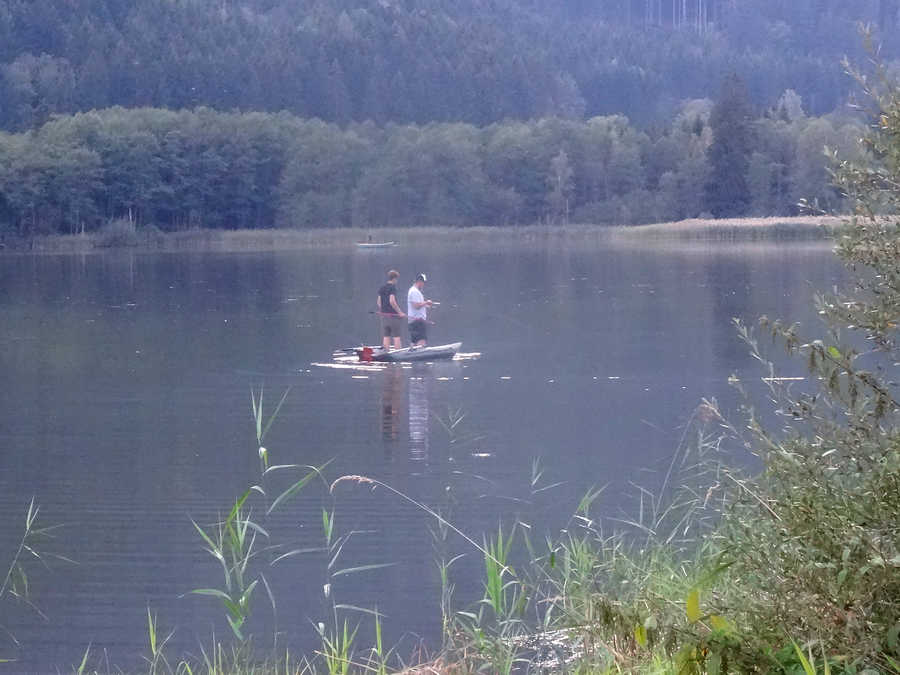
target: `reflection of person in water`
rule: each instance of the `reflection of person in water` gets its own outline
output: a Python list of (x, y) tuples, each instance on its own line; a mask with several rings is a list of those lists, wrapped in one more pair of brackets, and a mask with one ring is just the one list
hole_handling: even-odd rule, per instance
[(387, 442), (386, 453), (390, 454), (390, 443), (397, 441), (399, 434), (399, 422), (402, 399), (404, 376), (403, 371), (399, 366), (390, 365), (383, 374), (383, 385), (381, 401), (382, 409), (382, 439)]
[(410, 459), (414, 461), (427, 461), (429, 453), (429, 388), (427, 379), (424, 372), (420, 371), (417, 376), (410, 377), (409, 388), (409, 425)]

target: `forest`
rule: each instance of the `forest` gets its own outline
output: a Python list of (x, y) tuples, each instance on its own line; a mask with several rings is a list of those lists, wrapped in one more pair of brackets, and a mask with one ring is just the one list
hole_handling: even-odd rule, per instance
[(150, 108), (114, 108), (56, 117), (35, 131), (0, 135), (0, 232), (14, 236), (95, 231), (114, 219), (169, 231), (194, 227), (229, 228), (379, 226), (560, 224), (569, 223), (630, 224), (676, 220), (689, 217), (794, 214), (801, 198), (826, 211), (841, 210), (841, 195), (828, 183), (826, 145), (850, 159), (859, 155), (863, 125), (851, 116), (806, 116), (799, 95), (789, 90), (762, 117), (751, 117), (745, 89), (737, 78), (728, 78), (716, 103), (706, 99), (686, 101), (667, 127), (654, 134), (639, 130), (623, 116), (598, 116), (583, 121), (552, 118), (530, 121), (506, 121), (480, 127), (465, 123), (439, 123), (378, 126), (370, 122), (343, 126), (281, 113), (225, 113), (206, 108), (178, 111)]
[(863, 59), (858, 31), (860, 21), (876, 28), (885, 60), (897, 58), (899, 0), (502, 0), (59, 0), (0, 0), (0, 128), (16, 131), (39, 127), (52, 116), (117, 106), (280, 112), (342, 124), (353, 122), (397, 123), (464, 122), (484, 126), (507, 119), (529, 120), (544, 117), (579, 119), (622, 114), (642, 129), (668, 124), (683, 100), (715, 97), (722, 78), (733, 72), (746, 82), (752, 106), (761, 111), (789, 88), (800, 94), (810, 115), (828, 114), (844, 105), (851, 86), (839, 63), (844, 54), (857, 63)]
[(828, 181), (825, 146), (856, 157), (865, 119), (851, 108), (855, 83), (844, 71), (841, 56), (860, 64), (866, 57), (859, 27), (865, 22), (890, 73), (896, 68), (899, 0), (522, 0), (143, 0), (0, 0), (0, 130), (0, 232), (15, 236), (92, 231), (115, 219), (160, 229), (449, 225), (558, 223), (635, 224), (702, 216), (793, 215), (801, 198), (826, 211), (841, 210), (841, 200)]

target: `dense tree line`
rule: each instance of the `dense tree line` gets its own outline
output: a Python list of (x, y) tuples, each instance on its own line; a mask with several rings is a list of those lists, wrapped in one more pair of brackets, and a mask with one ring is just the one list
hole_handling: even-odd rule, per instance
[(764, 117), (751, 118), (739, 81), (728, 81), (717, 104), (705, 99), (686, 102), (668, 126), (652, 134), (634, 128), (624, 116), (596, 117), (583, 121), (549, 118), (533, 121), (508, 121), (480, 127), (463, 123), (378, 126), (372, 123), (340, 125), (278, 113), (223, 113), (204, 108), (178, 112), (149, 108), (114, 108), (54, 118), (35, 131), (0, 135), (0, 229), (15, 235), (93, 231), (114, 218), (171, 231), (191, 227), (224, 228), (530, 224), (534, 222), (628, 224), (707, 216), (794, 214), (799, 199), (815, 200), (824, 210), (841, 208), (839, 196), (829, 185), (823, 148), (828, 144), (852, 157), (860, 130), (858, 122), (833, 116), (807, 117), (797, 95), (789, 90)]
[(843, 54), (859, 54), (856, 21), (880, 24), (887, 58), (896, 53), (898, 0), (492, 0), (77, 0), (0, 0), (0, 128), (15, 130), (40, 127), (51, 115), (114, 106), (279, 111), (336, 122), (417, 123), (463, 121), (483, 126), (504, 119), (533, 119), (549, 116), (579, 119), (621, 113), (643, 128), (670, 120), (681, 100), (715, 96), (719, 81), (728, 72), (737, 72), (747, 84), (754, 106), (766, 105), (789, 87), (798, 90), (812, 115), (831, 112), (844, 101), (849, 85), (838, 64)]

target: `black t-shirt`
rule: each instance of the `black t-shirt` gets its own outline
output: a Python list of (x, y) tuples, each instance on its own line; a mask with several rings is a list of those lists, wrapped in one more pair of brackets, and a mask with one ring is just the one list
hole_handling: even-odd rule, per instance
[(380, 288), (378, 292), (380, 299), (381, 312), (384, 313), (397, 314), (396, 310), (393, 307), (390, 302), (390, 297), (394, 295), (396, 299), (396, 284), (392, 283), (386, 283)]

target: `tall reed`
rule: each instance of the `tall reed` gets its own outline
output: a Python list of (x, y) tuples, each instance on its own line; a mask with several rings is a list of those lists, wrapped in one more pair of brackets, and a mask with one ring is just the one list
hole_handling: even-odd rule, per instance
[[(51, 558), (75, 565), (73, 560), (64, 556), (46, 551), (43, 546), (52, 535), (52, 532), (60, 527), (59, 525), (38, 527), (38, 517), (41, 510), (32, 496), (27, 509), (22, 533), (14, 547), (14, 551), (0, 585), (0, 608), (12, 600), (26, 606), (47, 622), (48, 618), (31, 599), (31, 587), (29, 568), (31, 564), (39, 564), (45, 566)], [(19, 643), (14, 634), (5, 626), (0, 623), (0, 632), (9, 638), (14, 647), (19, 647)], [(0, 657), (0, 663), (13, 661), (16, 659)]]

